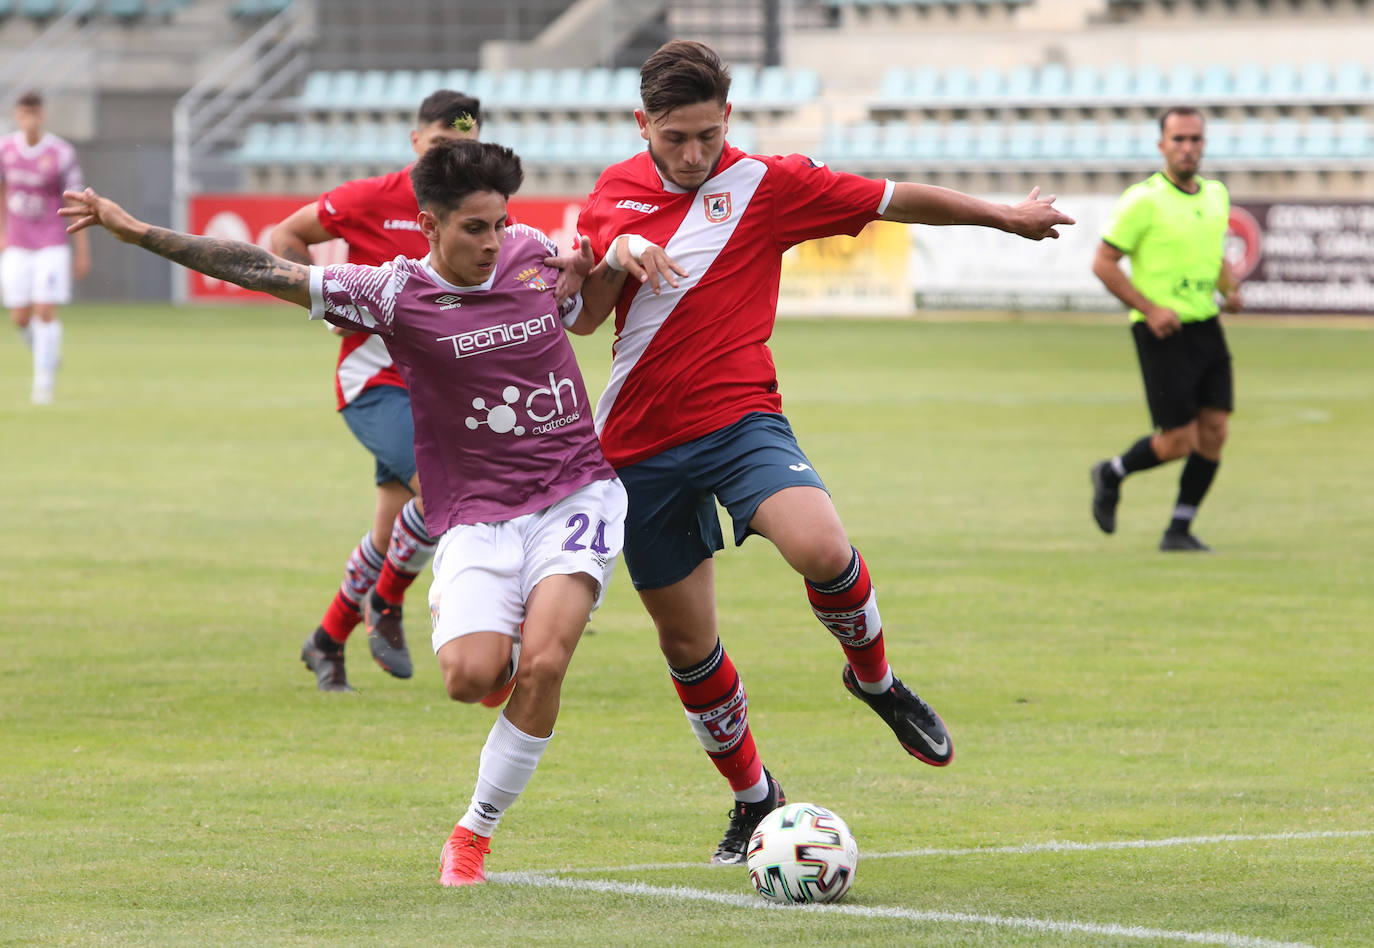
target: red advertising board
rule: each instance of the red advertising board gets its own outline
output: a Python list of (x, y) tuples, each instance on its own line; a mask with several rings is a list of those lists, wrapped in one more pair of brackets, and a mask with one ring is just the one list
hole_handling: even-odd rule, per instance
[[(203, 194), (194, 196), (190, 201), (188, 227), (192, 233), (250, 242), (266, 248), (271, 228), (303, 205), (317, 199), (310, 195)], [(570, 247), (582, 199), (555, 197), (517, 198), (510, 201), (510, 211), (517, 221), (537, 228), (550, 236), (562, 248)], [(189, 271), (188, 299), (221, 302), (235, 300), (261, 302), (271, 297)], [(316, 263), (327, 264), (345, 261), (347, 248), (341, 240), (313, 246), (312, 255)]]

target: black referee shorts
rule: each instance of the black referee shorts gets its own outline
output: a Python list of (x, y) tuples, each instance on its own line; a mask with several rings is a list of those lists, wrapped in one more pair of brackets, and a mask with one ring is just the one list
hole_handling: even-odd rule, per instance
[(1141, 368), (1147, 401), (1153, 423), (1158, 430), (1168, 430), (1185, 426), (1197, 418), (1200, 408), (1211, 407), (1229, 412), (1233, 410), (1233, 383), (1231, 357), (1219, 319), (1215, 317), (1201, 321), (1182, 323), (1181, 330), (1163, 339), (1157, 338), (1144, 321), (1132, 323), (1131, 327)]

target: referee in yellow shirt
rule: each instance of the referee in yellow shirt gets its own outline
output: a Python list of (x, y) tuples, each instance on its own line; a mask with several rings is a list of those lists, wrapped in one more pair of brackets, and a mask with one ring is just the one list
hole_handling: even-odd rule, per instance
[[(1199, 506), (1217, 472), (1234, 402), (1231, 358), (1218, 315), (1218, 293), (1229, 312), (1240, 308), (1238, 286), (1223, 256), (1230, 207), (1228, 192), (1220, 182), (1198, 176), (1205, 140), (1203, 115), (1192, 107), (1175, 107), (1161, 116), (1159, 146), (1165, 169), (1128, 188), (1121, 197), (1096, 252), (1092, 270), (1111, 293), (1127, 305), (1154, 430), (1117, 456), (1100, 461), (1091, 468), (1093, 519), (1105, 533), (1114, 533), (1122, 480), (1127, 476), (1185, 456), (1176, 504), (1158, 548), (1164, 551), (1207, 551), (1211, 549), (1190, 531)], [(1119, 264), (1123, 256), (1131, 260), (1129, 277)]]

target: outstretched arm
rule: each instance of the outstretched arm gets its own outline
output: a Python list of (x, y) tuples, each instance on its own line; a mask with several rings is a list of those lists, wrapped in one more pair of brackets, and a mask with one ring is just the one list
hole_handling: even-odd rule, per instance
[(250, 243), (192, 235), (150, 225), (135, 218), (116, 203), (87, 188), (82, 191), (68, 191), (63, 194), (72, 203), (57, 213), (72, 220), (66, 230), (74, 234), (93, 226), (102, 226), (123, 242), (136, 244), (185, 267), (215, 278), (227, 281), (247, 289), (264, 292), (308, 309), (311, 305), (309, 289), (309, 270), (307, 266), (282, 259)]
[(1056, 196), (1039, 197), (1039, 188), (1033, 188), (1027, 198), (1015, 205), (995, 204), (958, 191), (935, 186), (904, 182), (896, 184), (887, 208), (880, 219), (891, 221), (941, 226), (952, 225), (974, 225), (994, 228), (1034, 240), (1059, 237), (1056, 225), (1072, 225), (1075, 221), (1052, 206)]

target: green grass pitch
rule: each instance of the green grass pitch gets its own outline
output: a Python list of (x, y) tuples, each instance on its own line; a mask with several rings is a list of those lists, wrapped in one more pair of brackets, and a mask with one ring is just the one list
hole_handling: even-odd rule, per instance
[[(428, 650), (422, 581), (408, 602), (417, 676), (396, 682), (370, 662), (361, 632), (348, 645), (355, 695), (321, 695), (297, 659), (370, 516), (372, 463), (332, 411), (332, 338), (284, 306), (205, 309), (112, 305), (68, 308), (66, 357), (54, 406), (29, 406), (27, 353), (13, 333), (0, 336), (0, 591), (0, 945), (374, 944), (497, 945), (1279, 945), (1374, 945), (1374, 499), (1374, 331), (1241, 322), (1230, 327), (1240, 405), (1223, 465), (1196, 527), (1216, 553), (1166, 556), (1154, 549), (1177, 490), (1177, 465), (1127, 482), (1116, 536), (1101, 536), (1089, 518), (1088, 465), (1142, 435), (1148, 424), (1124, 319), (1017, 322), (783, 322), (774, 339), (787, 412), (875, 576), (894, 666), (948, 721), (958, 756), (944, 771), (917, 764), (840, 685), (841, 652), (810, 615), (798, 580), (761, 539), (720, 556), (720, 629), (750, 691), (758, 747), (792, 799), (827, 804), (849, 821), (863, 853), (852, 893), (838, 909), (765, 909), (742, 872), (702, 866), (726, 824), (729, 794), (690, 736), (644, 615), (622, 571), (573, 662), (556, 738), (532, 784), (500, 828), (487, 867), (505, 880), (465, 891), (437, 886), (438, 849), (466, 804), (492, 712), (447, 701)], [(606, 378), (609, 335), (576, 341), (593, 392)]]

